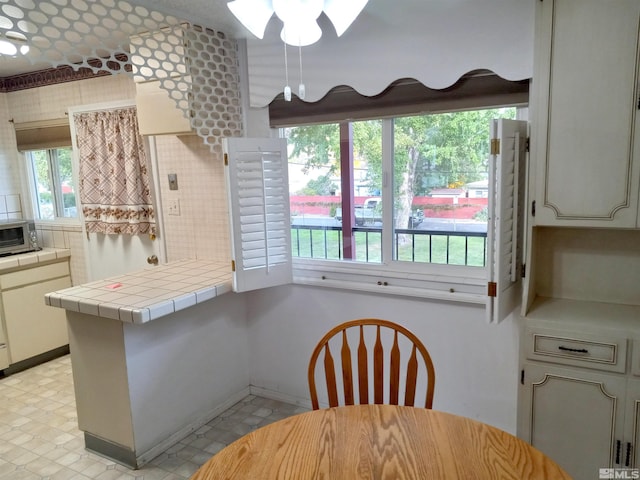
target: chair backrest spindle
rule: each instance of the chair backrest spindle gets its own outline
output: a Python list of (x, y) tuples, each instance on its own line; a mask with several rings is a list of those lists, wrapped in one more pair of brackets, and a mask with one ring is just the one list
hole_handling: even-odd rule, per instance
[(346, 330), (343, 330), (342, 335), (342, 341), (341, 358), (343, 369), (343, 383), (344, 389), (345, 405), (353, 405), (354, 403), (353, 378), (351, 360), (351, 351), (348, 342)]
[(380, 336), (380, 327), (378, 324), (376, 331), (376, 341), (374, 347), (374, 357), (373, 361), (374, 365), (374, 404), (383, 404), (383, 383), (384, 371), (383, 367), (384, 357), (384, 353)]
[(390, 361), (390, 375), (389, 398), (389, 403), (393, 405), (398, 405), (399, 398), (400, 376), (400, 351), (398, 343), (398, 332), (394, 331), (394, 342), (391, 350)]
[(358, 367), (359, 389), (359, 394), (360, 404), (368, 403), (368, 361), (367, 359), (368, 355), (366, 345), (364, 339), (364, 329), (362, 324), (359, 329), (360, 333), (358, 351)]
[(327, 388), (329, 401), (330, 406), (338, 406), (338, 398), (334, 362), (327, 342), (325, 349), (324, 365)]

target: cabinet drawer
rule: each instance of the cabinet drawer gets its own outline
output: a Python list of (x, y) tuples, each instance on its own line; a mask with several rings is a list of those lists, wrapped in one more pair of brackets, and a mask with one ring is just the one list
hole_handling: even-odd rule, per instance
[(50, 264), (26, 269), (6, 274), (0, 276), (0, 289), (4, 290), (14, 288), (21, 286), (40, 282), (69, 275), (69, 263), (66, 259), (65, 261)]
[(526, 351), (528, 359), (594, 369), (624, 373), (626, 369), (627, 341), (625, 337), (592, 336), (585, 334), (567, 334), (536, 329), (526, 331)]

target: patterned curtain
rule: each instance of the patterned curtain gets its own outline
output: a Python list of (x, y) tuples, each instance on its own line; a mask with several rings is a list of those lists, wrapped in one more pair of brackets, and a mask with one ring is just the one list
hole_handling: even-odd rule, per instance
[(142, 138), (139, 133), (135, 107), (121, 109), (74, 114), (79, 154), (80, 200), (85, 221), (87, 232), (110, 234), (156, 234), (155, 213), (152, 203), (146, 155)]

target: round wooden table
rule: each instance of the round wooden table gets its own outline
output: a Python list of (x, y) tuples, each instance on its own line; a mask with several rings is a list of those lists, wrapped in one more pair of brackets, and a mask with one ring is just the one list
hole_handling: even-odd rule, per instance
[(306, 480), (315, 479), (338, 480), (373, 480), (518, 479), (570, 479), (571, 477), (554, 462), (532, 446), (508, 433), (477, 421), (447, 413), (419, 408), (383, 405), (360, 405), (317, 410), (290, 417), (261, 428), (244, 436), (217, 453), (193, 475), (192, 480), (231, 479), (236, 480)]

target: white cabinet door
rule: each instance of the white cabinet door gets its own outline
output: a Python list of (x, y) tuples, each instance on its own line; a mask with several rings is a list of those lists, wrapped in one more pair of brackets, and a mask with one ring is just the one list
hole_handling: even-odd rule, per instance
[(623, 406), (625, 401), (626, 379), (614, 374), (593, 373), (581, 370), (529, 363), (524, 365), (524, 383), (521, 387), (521, 398), (524, 415), (522, 419), (520, 436), (554, 460), (576, 479), (597, 478), (599, 468), (615, 466), (618, 442), (622, 451), (624, 413)]
[[(0, 371), (6, 368), (10, 365), (9, 358), (8, 347), (5, 333), (4, 332), (4, 324), (2, 310), (0, 307)], [(0, 306), (1, 307), (1, 302)]]
[[(151, 81), (143, 83), (136, 83), (136, 104), (140, 135), (163, 135), (168, 134), (177, 135), (194, 133), (191, 128), (190, 119), (186, 117), (184, 113), (170, 96), (168, 91), (163, 89), (160, 85), (160, 81)], [(184, 84), (179, 84), (176, 89), (186, 88)]]
[(10, 355), (10, 359), (12, 364), (68, 344), (68, 337), (65, 313), (63, 309), (47, 306), (43, 300), (46, 293), (63, 289), (72, 286), (69, 276), (20, 287), (2, 292), (2, 302), (4, 309)]
[(538, 3), (536, 39), (536, 61), (533, 108), (537, 111), (532, 133), (537, 185), (535, 223), (539, 225), (618, 227), (635, 227), (637, 222), (638, 192), (640, 181), (639, 157), (633, 155), (639, 144), (640, 128), (635, 127), (638, 104), (637, 72), (640, 7), (638, 0), (546, 0)]

